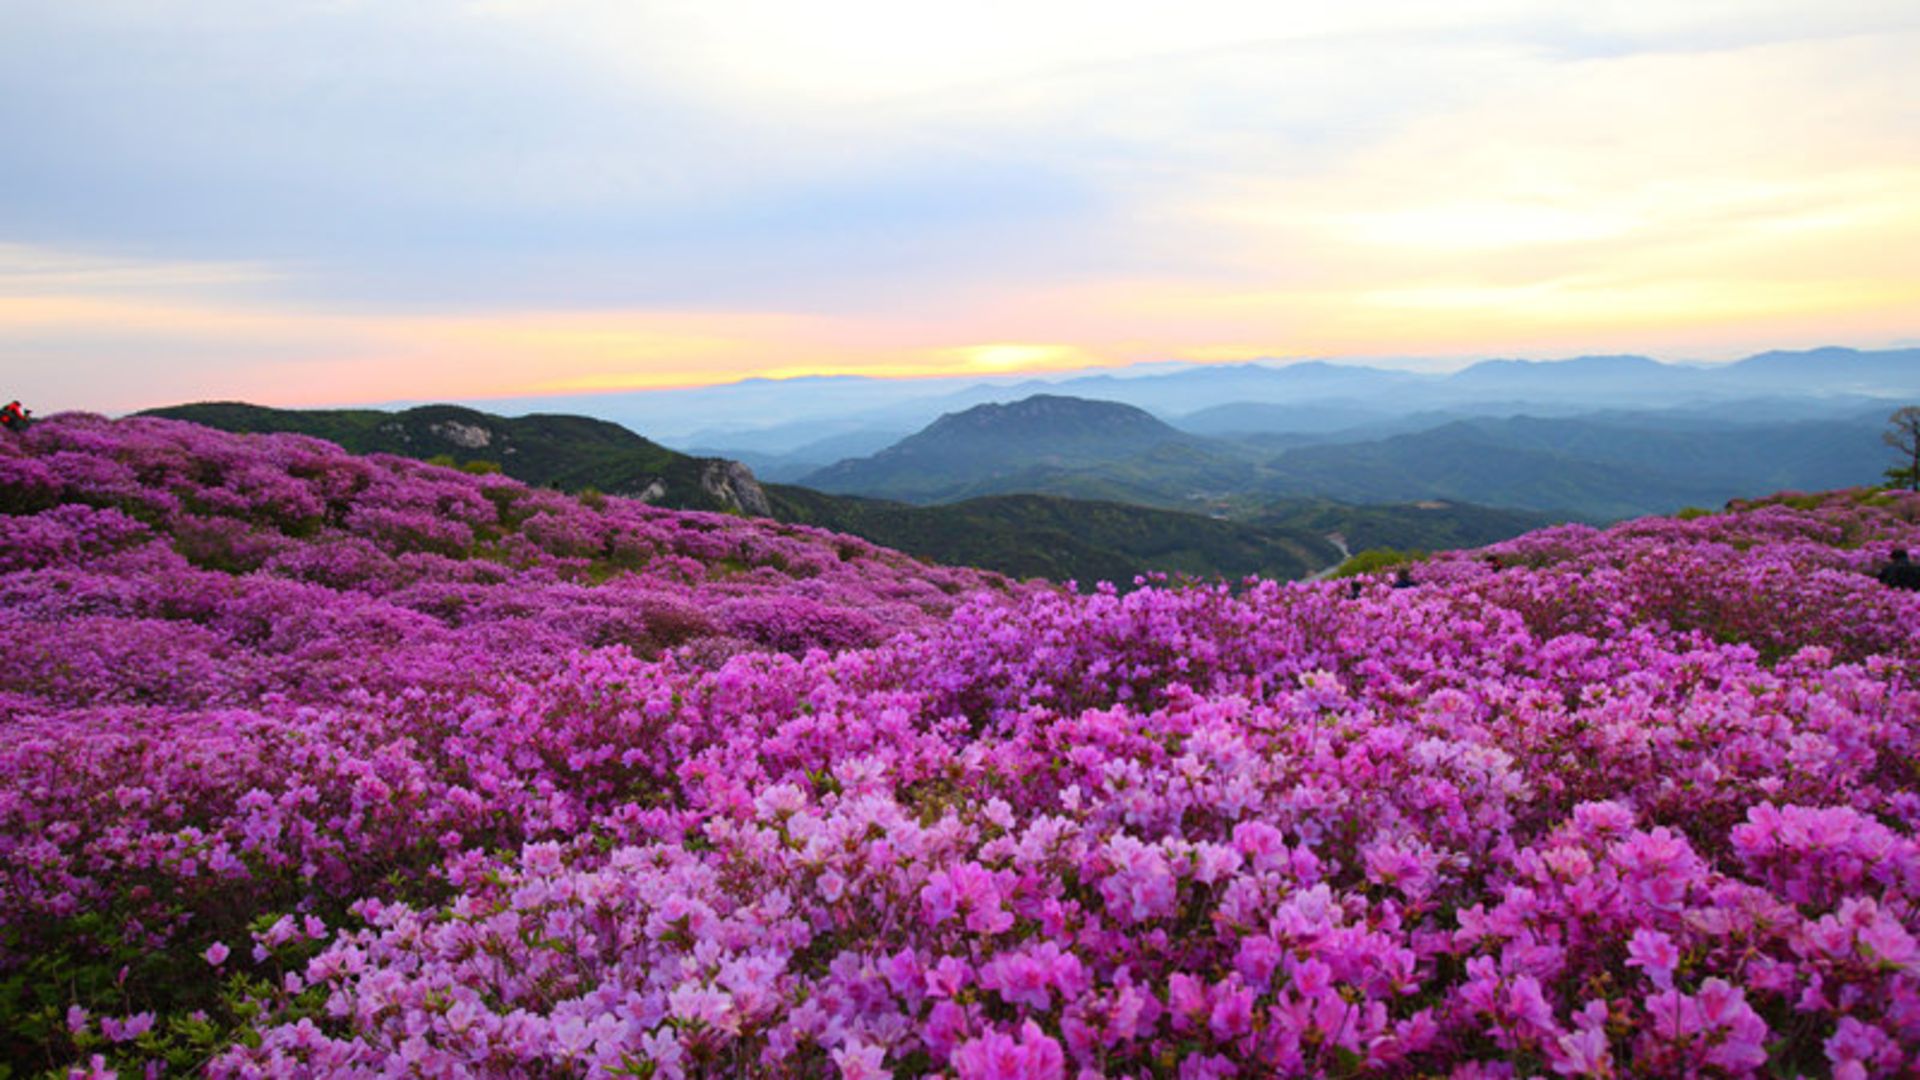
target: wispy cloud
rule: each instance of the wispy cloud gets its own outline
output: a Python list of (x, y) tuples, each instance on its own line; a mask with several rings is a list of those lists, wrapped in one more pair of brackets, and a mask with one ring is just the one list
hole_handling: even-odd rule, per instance
[(805, 371), (924, 374), (1163, 358), (1670, 348), (1721, 356), (1749, 346), (1910, 338), (1920, 283), (1918, 10), (1887, 2), (1550, 5), (1526, 2), (1190, 3), (834, 4), (555, 2), (33, 4), (0, 0), (0, 375), (47, 404), (120, 408), (201, 395), (340, 401), (642, 386)]
[(129, 293), (162, 294), (255, 285), (273, 280), (276, 275), (261, 266), (238, 263), (175, 262), (104, 255), (92, 255), (17, 244), (0, 243), (0, 297), (15, 299), (38, 296), (93, 296)]

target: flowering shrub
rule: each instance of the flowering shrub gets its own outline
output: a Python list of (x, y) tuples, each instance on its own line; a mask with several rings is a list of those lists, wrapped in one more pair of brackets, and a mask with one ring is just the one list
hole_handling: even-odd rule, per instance
[[(1693, 518), (1556, 529), (1414, 566), (1415, 589), (1375, 581), (1146, 588), (1079, 596), (925, 567), (845, 537), (562, 496), (297, 439), (219, 436), (183, 425), (63, 417), (0, 449), (1, 625), (0, 909), (8, 1054), (31, 1068), (205, 1070), (216, 1076), (373, 1074), (955, 1076), (1565, 1075), (1908, 1075), (1920, 1068), (1919, 596), (1885, 590), (1863, 572), (1893, 544), (1920, 546), (1910, 499), (1842, 493)], [(228, 536), (232, 564), (189, 558), (182, 537)]]
[[(0, 445), (0, 812), (0, 1060), (40, 1069), (95, 1048), (122, 1064), (172, 1047), (182, 1015), (219, 1016), (218, 981), (200, 955), (233, 948), (226, 972), (247, 967), (247, 928), (267, 911), (337, 920), (354, 896), (445, 896), (443, 862), (451, 851), (504, 849), (573, 831), (604, 809), (598, 798), (633, 799), (633, 763), (605, 762), (606, 751), (516, 738), (519, 723), (585, 733), (635, 724), (614, 701), (587, 703), (548, 726), (549, 681), (596, 656), (655, 659), (678, 647), (691, 667), (761, 650), (872, 645), (952, 611), (963, 594), (1009, 586), (990, 574), (940, 570), (862, 544), (845, 560), (846, 538), (764, 522), (660, 511), (622, 499), (581, 500), (396, 458), (355, 458), (328, 444), (296, 436), (230, 436), (182, 423), (65, 415)], [(68, 1006), (159, 1019), (71, 1022)], [(581, 769), (605, 773), (605, 791), (578, 783)]]

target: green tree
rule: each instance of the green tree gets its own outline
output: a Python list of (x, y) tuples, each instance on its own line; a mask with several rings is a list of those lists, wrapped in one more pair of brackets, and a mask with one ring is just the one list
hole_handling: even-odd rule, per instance
[(1883, 441), (1899, 454), (1899, 464), (1886, 470), (1885, 474), (1895, 485), (1904, 484), (1911, 490), (1920, 491), (1920, 406), (1909, 405), (1896, 410), (1889, 418), (1889, 428), (1883, 435)]

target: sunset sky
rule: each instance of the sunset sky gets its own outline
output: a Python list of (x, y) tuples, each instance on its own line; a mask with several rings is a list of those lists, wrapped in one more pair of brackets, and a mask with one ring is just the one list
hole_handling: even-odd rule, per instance
[(1723, 359), (1775, 346), (1912, 344), (1920, 329), (1920, 8), (1910, 0), (1563, 2), (870, 2), (562, 0), (0, 2), (0, 393), (39, 407), (115, 411), (209, 397), (306, 404), (478, 398), (701, 384), (753, 375), (998, 373), (1170, 359), (1551, 357), (1627, 349), (1675, 359)]

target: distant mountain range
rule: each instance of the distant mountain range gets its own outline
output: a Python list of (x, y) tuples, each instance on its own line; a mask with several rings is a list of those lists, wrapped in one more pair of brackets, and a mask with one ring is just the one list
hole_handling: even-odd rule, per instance
[[(1180, 431), (1131, 406), (1046, 395), (1010, 405), (982, 405), (949, 415), (881, 452), (816, 471), (800, 482), (826, 491), (930, 503), (1021, 492), (1124, 502), (1256, 519), (1273, 499), (1318, 496), (1355, 504), (1438, 499), (1534, 511), (1563, 518), (1615, 519), (1787, 489), (1818, 490), (1877, 482), (1886, 463), (1880, 437), (1888, 407), (1874, 404), (1833, 419), (1744, 418), (1737, 408), (1719, 416), (1710, 411), (1612, 411), (1579, 416), (1450, 419), (1451, 414), (1395, 420), (1416, 430), (1379, 435), (1367, 428), (1281, 437), (1208, 438)], [(1639, 366), (1631, 357), (1592, 363), (1595, 369)]]
[(1732, 498), (1788, 490), (1825, 490), (1879, 482), (1887, 454), (1880, 440), (1886, 414), (1877, 410), (1847, 419), (1743, 422), (1733, 419), (1715, 422), (1651, 413), (1552, 418), (1520, 417), (1451, 422), (1428, 430), (1381, 439), (1293, 448), (1266, 463), (1262, 490), (1366, 501), (1423, 498), (1453, 499), (1606, 520), (1673, 511), (1688, 505), (1718, 506)]
[[(1869, 351), (1825, 348), (1793, 352), (1767, 352), (1725, 365), (1663, 363), (1644, 356), (1589, 356), (1557, 361), (1490, 359), (1443, 376), (1353, 363), (1266, 360), (1237, 364), (1160, 364), (1052, 375), (901, 380), (843, 376), (752, 380), (719, 386), (491, 403), (495, 411), (570, 411), (614, 420), (670, 445), (731, 457), (746, 456), (791, 476), (876, 450), (949, 413), (1046, 394), (1132, 404), (1183, 430), (1199, 434), (1334, 431), (1421, 413), (1451, 412), (1452, 418), (1565, 415), (1603, 410), (1690, 410), (1756, 402), (1804, 418), (1835, 415), (1874, 401), (1920, 400), (1920, 348)], [(1228, 423), (1208, 410), (1241, 406), (1278, 406), (1264, 418), (1242, 416)], [(814, 446), (829, 437), (850, 437), (868, 442), (851, 450)]]
[[(235, 432), (289, 431), (321, 437), (358, 452), (386, 452), (479, 469), (495, 467), (524, 482), (568, 490), (632, 495), (663, 506), (768, 516), (854, 534), (927, 559), (1059, 580), (1130, 582), (1137, 574), (1156, 571), (1203, 577), (1300, 577), (1326, 568), (1342, 558), (1341, 546), (1458, 547), (1493, 543), (1548, 523), (1544, 516), (1453, 504), (1354, 507), (1327, 500), (1269, 500), (1257, 518), (1233, 521), (1133, 504), (1022, 493), (925, 507), (759, 482), (739, 462), (679, 455), (618, 425), (577, 416), (541, 414), (510, 418), (456, 406), (436, 405), (403, 410), (282, 410), (229, 402), (175, 406), (146, 412)], [(929, 447), (964, 446), (972, 461), (1008, 464), (1026, 452), (1043, 453), (1062, 464), (1093, 462), (1143, 443), (1183, 453), (1200, 441), (1128, 407), (1057, 399), (954, 418), (922, 442)], [(1036, 429), (1016, 449), (1001, 442), (1021, 427)]]

